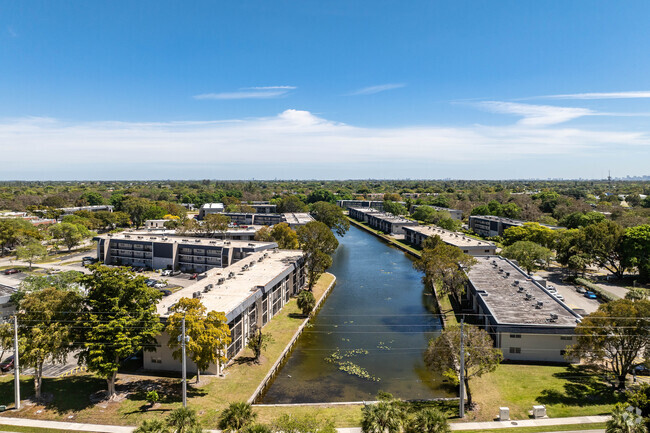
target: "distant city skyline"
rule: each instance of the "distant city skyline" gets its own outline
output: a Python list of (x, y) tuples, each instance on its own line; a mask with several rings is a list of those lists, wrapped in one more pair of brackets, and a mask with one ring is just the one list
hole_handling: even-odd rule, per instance
[(646, 53), (650, 42), (650, 2), (566, 1), (531, 2), (509, 1), (318, 2), (310, 1), (216, 3), (212, 2), (55, 2), (27, 0), (0, 4), (0, 180), (293, 179), (605, 179), (610, 171), (613, 178), (650, 176), (650, 59)]

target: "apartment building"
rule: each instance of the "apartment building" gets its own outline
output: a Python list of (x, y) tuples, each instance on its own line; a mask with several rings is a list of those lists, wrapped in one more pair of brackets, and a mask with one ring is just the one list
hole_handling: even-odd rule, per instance
[(220, 240), (201, 238), (158, 236), (151, 236), (143, 234), (109, 234), (96, 237), (98, 259), (108, 265), (117, 265), (141, 267), (153, 269), (172, 269), (184, 272), (200, 273), (205, 272), (213, 268), (223, 268), (239, 261), (256, 252), (277, 248), (277, 244), (273, 242), (255, 242)]
[[(157, 308), (163, 322), (172, 313), (171, 308), (181, 298), (199, 298), (208, 311), (222, 311), (226, 316), (231, 333), (232, 342), (227, 349), (227, 357), (232, 360), (245, 346), (254, 328), (263, 328), (283, 307), (286, 303), (304, 287), (306, 276), (302, 252), (293, 250), (257, 251), (242, 261), (222, 269), (211, 269), (203, 279), (162, 299)], [(181, 371), (181, 361), (173, 359), (172, 352), (168, 347), (169, 335), (165, 332), (157, 338), (158, 344), (154, 352), (144, 352), (144, 368), (149, 370), (168, 371)], [(211, 374), (219, 374), (219, 366), (213, 365), (205, 372)], [(196, 365), (188, 360), (188, 371), (192, 373), (196, 372)]]
[(460, 248), (466, 254), (473, 256), (483, 256), (496, 254), (496, 245), (490, 242), (474, 239), (469, 237), (462, 233), (458, 233), (433, 226), (404, 226), (405, 240), (413, 245), (421, 247), (423, 242), (428, 238), (434, 236), (439, 236), (444, 243)]
[(372, 208), (349, 208), (349, 216), (359, 221), (365, 222), (371, 227), (389, 234), (397, 235), (405, 233), (404, 228), (410, 226), (415, 226), (419, 225), (416, 221), (408, 220), (408, 219), (379, 211)]
[(495, 346), (501, 349), (505, 360), (520, 361), (555, 362), (562, 363), (567, 361), (564, 356), (568, 347), (575, 343), (575, 327), (582, 317), (551, 294), (544, 285), (532, 278), (512, 262), (500, 256), (485, 256), (478, 259), (478, 263), (472, 266), (468, 274), (467, 288), (461, 300), (466, 312), (470, 313), (469, 318), (488, 332), (493, 338)]
[(462, 211), (457, 209), (446, 208), (437, 206), (429, 205), (412, 205), (410, 211), (412, 214), (418, 207), (423, 206), (427, 206), (432, 208), (437, 211), (449, 213), (451, 218), (455, 220), (460, 221), (462, 220)]
[[(526, 221), (517, 220), (501, 217), (486, 215), (482, 215), (480, 216), (470, 216), (468, 224), (470, 229), (481, 236), (488, 237), (501, 236), (505, 230), (511, 227), (523, 226), (526, 222)], [(563, 227), (552, 226), (541, 224), (541, 225), (554, 230), (562, 229)]]

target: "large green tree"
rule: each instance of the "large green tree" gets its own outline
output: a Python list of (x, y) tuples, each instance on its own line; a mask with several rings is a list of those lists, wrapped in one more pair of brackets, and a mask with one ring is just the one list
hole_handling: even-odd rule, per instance
[(93, 236), (95, 233), (88, 230), (88, 228), (81, 224), (75, 224), (63, 222), (54, 225), (49, 228), (50, 235), (55, 239), (59, 240), (67, 247), (69, 252), (74, 247), (78, 245), (83, 241)]
[(529, 274), (539, 268), (540, 263), (547, 262), (551, 259), (552, 253), (549, 249), (542, 246), (534, 242), (528, 241), (518, 241), (502, 250), (501, 255), (507, 258), (516, 260)]
[(288, 223), (279, 223), (270, 228), (270, 235), (273, 241), (277, 243), (279, 248), (286, 249), (298, 249), (299, 247), (298, 235), (297, 235), (296, 231), (289, 227)]
[(650, 300), (636, 300), (620, 299), (600, 305), (597, 311), (588, 315), (576, 326), (575, 333), (577, 337), (576, 343), (568, 352), (568, 357), (578, 357), (602, 366), (616, 376), (619, 388), (624, 388), (627, 375), (638, 357), (643, 357), (650, 345)]
[(174, 358), (180, 360), (182, 355), (182, 349), (179, 340), (181, 333), (181, 324), (184, 317), (186, 334), (191, 339), (185, 344), (190, 359), (197, 365), (197, 374), (196, 379), (198, 384), (200, 377), (200, 371), (205, 371), (213, 364), (221, 365), (227, 361), (227, 347), (231, 343), (230, 332), (224, 313), (213, 311), (208, 312), (199, 299), (181, 298), (172, 308), (172, 313), (168, 318), (166, 330), (169, 335), (168, 345), (173, 351)]
[(230, 217), (222, 214), (216, 213), (205, 215), (203, 222), (203, 226), (206, 232), (213, 236), (219, 232), (222, 236), (226, 232), (231, 221)]
[(124, 268), (95, 265), (90, 267), (92, 274), (81, 277), (80, 283), (87, 289), (85, 312), (77, 325), (83, 329), (83, 345), (78, 359), (91, 370), (107, 380), (107, 394), (110, 399), (115, 393), (115, 383), (120, 360), (141, 350), (149, 351), (154, 350), (156, 339), (163, 327), (157, 313), (156, 306), (162, 295), (157, 289), (147, 287), (145, 276), (138, 276)]
[(607, 220), (602, 222), (591, 224), (583, 228), (584, 236), (584, 242), (582, 249), (591, 259), (594, 264), (606, 269), (617, 277), (622, 278), (628, 263), (624, 253), (623, 242), (623, 238), (625, 234), (625, 230), (615, 222)]
[(424, 272), (423, 281), (426, 287), (430, 289), (436, 288), (440, 294), (451, 294), (459, 297), (463, 292), (465, 288), (465, 284), (468, 278), (466, 273), (476, 261), (470, 256), (462, 252), (459, 248), (445, 244), (437, 235), (424, 240), (421, 258), (414, 262), (414, 267), (420, 271)]
[(504, 230), (502, 237), (504, 246), (508, 246), (511, 245), (518, 241), (531, 241), (550, 249), (554, 249), (557, 237), (557, 231), (541, 225), (538, 223), (530, 222), (525, 224), (522, 226), (514, 226)]
[(34, 261), (44, 257), (47, 255), (47, 248), (38, 241), (36, 240), (32, 240), (27, 243), (16, 248), (16, 257), (21, 260), (29, 262), (29, 270), (32, 271), (32, 264)]
[(311, 207), (311, 213), (315, 220), (322, 222), (328, 226), (331, 229), (335, 230), (338, 235), (342, 236), (349, 230), (350, 224), (343, 212), (342, 208), (334, 204), (323, 201), (315, 202)]
[(330, 229), (324, 223), (317, 221), (312, 221), (298, 228), (297, 233), (300, 246), (305, 256), (309, 289), (310, 291), (321, 274), (331, 266), (332, 262), (330, 255), (335, 251), (338, 246), (338, 241)]
[(650, 281), (650, 224), (645, 224), (634, 227), (628, 228), (625, 232), (624, 240), (622, 245), (623, 253), (630, 266), (637, 268), (642, 281)]
[(24, 243), (28, 243), (32, 239), (37, 240), (41, 240), (42, 236), (38, 229), (29, 222), (25, 220), (16, 218), (7, 218), (5, 219), (0, 219), (0, 254), (4, 255), (5, 250)]
[[(463, 378), (467, 397), (468, 407), (471, 411), (473, 402), (470, 384), (470, 380), (495, 370), (503, 358), (501, 350), (493, 347), (493, 342), (488, 332), (476, 326), (470, 325), (465, 325), (463, 330), (464, 348), (465, 353)], [(458, 385), (460, 378), (460, 345), (461, 327), (454, 325), (446, 329), (436, 338), (431, 340), (424, 356), (425, 364), (432, 370), (442, 374)]]
[(81, 311), (82, 305), (82, 296), (77, 290), (63, 290), (50, 287), (42, 290), (29, 293), (21, 299), (18, 310), (21, 362), (34, 368), (34, 386), (36, 399), (40, 400), (41, 396), (43, 365), (45, 361), (58, 362), (64, 362), (67, 356), (73, 349), (76, 328), (72, 325)]

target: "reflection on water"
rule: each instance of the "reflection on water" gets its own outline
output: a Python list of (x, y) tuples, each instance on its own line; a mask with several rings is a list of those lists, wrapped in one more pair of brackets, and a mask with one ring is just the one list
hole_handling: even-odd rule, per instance
[(333, 257), (333, 265), (330, 270), (337, 278), (337, 284), (310, 327), (300, 337), (292, 354), (262, 398), (263, 403), (287, 403), (372, 400), (379, 390), (385, 391), (404, 399), (421, 399), (453, 396), (448, 388), (441, 389), (441, 379), (426, 371), (421, 357), (429, 339), (437, 335), (441, 327), (441, 321), (427, 310), (430, 296), (424, 295), (421, 274), (412, 268), (412, 261), (400, 251), (388, 246), (373, 236), (353, 226), (343, 239), (339, 238), (340, 245)]

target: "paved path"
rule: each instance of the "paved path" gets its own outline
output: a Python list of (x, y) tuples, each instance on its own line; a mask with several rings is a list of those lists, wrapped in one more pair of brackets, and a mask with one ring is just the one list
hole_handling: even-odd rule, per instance
[[(460, 431), (467, 430), (496, 429), (518, 427), (549, 427), (560, 425), (583, 425), (593, 423), (606, 422), (610, 416), (585, 416), (583, 417), (553, 418), (512, 421), (494, 422), (477, 422), (457, 423), (451, 424), (451, 429)], [(0, 425), (7, 425), (68, 430), (84, 432), (117, 433), (130, 433), (136, 428), (129, 426), (121, 426), (88, 424), (68, 422), (37, 420), (21, 418), (0, 417)], [(353, 428), (338, 428), (338, 433), (361, 433), (361, 428), (355, 427)], [(593, 429), (595, 430), (583, 430), (576, 433), (601, 433), (605, 430)], [(208, 430), (212, 433), (218, 433), (220, 430)], [(554, 429), (549, 428), (549, 432)]]

